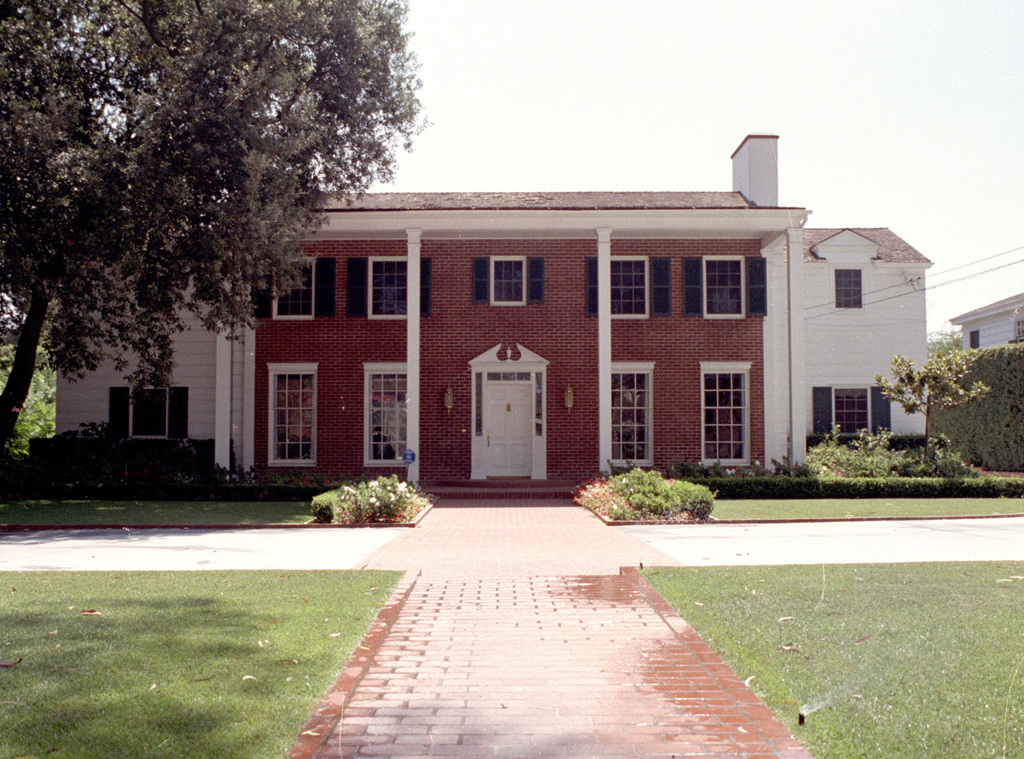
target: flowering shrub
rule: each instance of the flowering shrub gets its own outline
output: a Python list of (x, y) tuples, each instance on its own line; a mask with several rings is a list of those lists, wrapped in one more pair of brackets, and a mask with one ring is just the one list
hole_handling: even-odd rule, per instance
[(598, 479), (586, 484), (578, 490), (575, 499), (576, 503), (609, 519), (628, 521), (663, 521), (708, 520), (714, 504), (714, 494), (706, 487), (678, 480), (665, 479), (659, 472), (639, 469), (633, 469), (606, 479)]
[(324, 523), (399, 522), (412, 520), (431, 503), (429, 496), (421, 492), (414, 486), (402, 481), (396, 476), (388, 476), (352, 485), (345, 485), (314, 497), (312, 506), (314, 521)]
[(928, 454), (904, 450), (892, 450), (892, 433), (885, 431), (871, 433), (861, 430), (849, 444), (841, 440), (835, 430), (824, 438), (822, 442), (808, 451), (807, 460), (818, 476), (826, 478), (841, 477), (934, 477), (955, 478), (976, 477), (976, 473), (949, 447), (948, 440), (939, 438)]

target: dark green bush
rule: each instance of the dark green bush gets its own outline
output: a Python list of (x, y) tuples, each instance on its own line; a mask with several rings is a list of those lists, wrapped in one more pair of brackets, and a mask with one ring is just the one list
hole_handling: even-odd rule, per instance
[(717, 500), (803, 499), (826, 498), (842, 499), (849, 498), (975, 498), (995, 497), (1024, 498), (1024, 479), (999, 477), (955, 478), (950, 479), (933, 477), (923, 478), (896, 477), (820, 479), (800, 477), (726, 478), (704, 478), (699, 482), (714, 491)]
[(665, 479), (659, 471), (635, 468), (605, 480), (599, 479), (587, 484), (577, 493), (576, 502), (583, 507), (599, 512), (609, 519), (631, 521), (676, 521), (687, 518), (703, 521), (710, 517), (714, 503), (714, 495), (707, 487), (684, 481)]
[(977, 475), (949, 445), (948, 441), (943, 438), (936, 439), (927, 457), (922, 450), (894, 450), (891, 445), (892, 435), (887, 431), (872, 433), (862, 430), (848, 442), (837, 431), (825, 436), (821, 443), (808, 451), (807, 460), (809, 467), (822, 477), (941, 477), (945, 478), (972, 477)]

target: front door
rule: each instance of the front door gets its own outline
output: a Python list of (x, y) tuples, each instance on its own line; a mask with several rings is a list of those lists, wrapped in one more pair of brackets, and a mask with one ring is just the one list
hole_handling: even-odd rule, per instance
[(486, 437), (487, 477), (529, 477), (532, 473), (532, 443), (533, 409), (532, 387), (530, 382), (487, 382), (484, 403), (484, 433)]

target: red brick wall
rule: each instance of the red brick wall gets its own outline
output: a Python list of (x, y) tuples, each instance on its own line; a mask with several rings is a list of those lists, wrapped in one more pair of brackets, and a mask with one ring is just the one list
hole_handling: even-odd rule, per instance
[[(424, 240), (420, 254), (432, 259), (432, 314), (421, 321), (421, 390), (420, 477), (425, 481), (470, 478), (472, 425), (470, 360), (499, 344), (521, 344), (549, 361), (547, 376), (547, 465), (549, 478), (581, 479), (598, 471), (597, 319), (585, 316), (585, 257), (597, 255), (593, 239), (533, 240)], [(687, 256), (760, 255), (758, 240), (613, 240), (612, 255), (672, 256), (673, 315), (639, 320), (613, 320), (613, 361), (654, 361), (654, 437), (656, 465), (700, 458), (700, 361), (750, 361), (751, 459), (764, 461), (762, 319), (709, 320), (682, 316), (681, 258)], [(363, 363), (405, 361), (406, 322), (346, 317), (346, 256), (405, 256), (406, 240), (382, 241), (319, 241), (308, 245), (312, 255), (338, 257), (335, 317), (302, 321), (260, 320), (256, 345), (256, 458), (262, 469), (267, 459), (268, 363), (318, 362), (318, 413), (317, 472), (333, 475), (390, 473), (388, 469), (363, 470)], [(545, 260), (545, 298), (543, 304), (503, 307), (472, 303), (472, 259), (477, 256), (544, 256)], [(443, 406), (445, 388), (452, 387), (456, 401), (450, 415)], [(564, 408), (564, 390), (572, 384), (576, 403), (570, 412)]]

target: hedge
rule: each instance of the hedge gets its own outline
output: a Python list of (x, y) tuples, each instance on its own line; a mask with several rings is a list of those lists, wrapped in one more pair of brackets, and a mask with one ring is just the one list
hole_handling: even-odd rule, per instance
[(837, 499), (862, 498), (976, 498), (995, 497), (1024, 498), (1024, 479), (993, 477), (954, 479), (926, 478), (850, 478), (820, 479), (809, 477), (770, 476), (764, 477), (696, 478), (691, 481), (708, 486), (719, 500), (783, 499), (787, 500), (824, 498)]
[(954, 449), (973, 464), (995, 471), (1024, 471), (1024, 345), (1007, 345), (978, 350), (976, 360), (968, 376), (969, 384), (979, 380), (992, 388), (983, 397), (959, 408), (951, 409), (935, 414), (931, 426), (933, 434), (942, 434), (949, 438)]
[(265, 501), (288, 501), (309, 502), (324, 489), (322, 485), (252, 484), (139, 483), (80, 484), (68, 483), (20, 483), (4, 485), (0, 484), (0, 498), (15, 499), (141, 501), (233, 501), (242, 502)]

